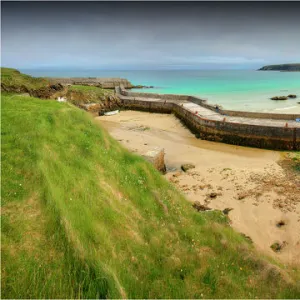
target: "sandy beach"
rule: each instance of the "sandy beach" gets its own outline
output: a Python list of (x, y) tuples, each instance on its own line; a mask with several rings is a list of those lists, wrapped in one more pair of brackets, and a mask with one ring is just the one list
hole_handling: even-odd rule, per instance
[[(209, 208), (223, 210), (227, 208), (232, 210), (228, 213), (233, 228), (251, 238), (255, 246), (263, 252), (278, 258), (284, 263), (293, 264), (300, 264), (300, 179), (295, 174), (287, 172), (281, 166), (280, 161), (283, 156), (281, 152), (249, 148), (199, 140), (172, 115), (168, 115), (131, 111), (123, 111), (115, 116), (103, 116), (94, 118), (115, 138), (131, 151), (141, 154), (156, 148), (164, 148), (167, 172), (164, 176), (180, 190), (192, 204), (197, 201)], [(192, 163), (196, 167), (186, 172), (182, 172), (180, 166), (185, 163)], [(269, 247), (276, 242), (283, 246), (279, 252), (275, 252)]]

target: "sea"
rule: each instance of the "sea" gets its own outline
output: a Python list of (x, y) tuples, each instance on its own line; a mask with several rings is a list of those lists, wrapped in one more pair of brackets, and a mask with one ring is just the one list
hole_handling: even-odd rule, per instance
[[(33, 76), (62, 77), (116, 77), (125, 78), (135, 85), (155, 86), (153, 88), (137, 89), (141, 92), (148, 92), (166, 94), (175, 94), (192, 95), (197, 96), (208, 101), (208, 103), (221, 105), (226, 109), (235, 110), (265, 112), (282, 113), (300, 113), (300, 80), (300, 72), (257, 71), (255, 70), (130, 70), (126, 71), (108, 70), (44, 70), (25, 69), (20, 71)], [(274, 96), (286, 96), (290, 94), (296, 94), (298, 98), (279, 101), (269, 100)]]

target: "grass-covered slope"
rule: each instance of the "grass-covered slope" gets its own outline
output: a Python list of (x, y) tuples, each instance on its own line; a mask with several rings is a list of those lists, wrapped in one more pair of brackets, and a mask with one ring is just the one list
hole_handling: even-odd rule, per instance
[(114, 94), (113, 90), (105, 89), (98, 87), (94, 86), (72, 85), (68, 87), (68, 92), (67, 90), (66, 96), (69, 102), (74, 104), (75, 105), (85, 104), (92, 103), (102, 103), (105, 107), (105, 101), (117, 102), (118, 101), (117, 97), (114, 96)]
[(22, 73), (15, 69), (7, 68), (1, 68), (1, 92), (21, 93), (25, 93), (35, 97), (48, 99), (51, 98), (55, 98), (61, 94), (64, 90), (64, 87), (60, 84), (51, 84), (47, 79), (43, 78), (33, 77)]
[[(1, 85), (2, 89), (5, 88), (10, 89), (8, 88), (13, 88), (20, 89), (20, 92), (26, 92), (29, 90), (39, 89), (48, 86), (49, 84), (48, 80), (42, 78), (38, 78), (27, 75), (22, 73), (15, 69), (9, 68), (1, 68)], [(17, 89), (16, 92), (18, 92)]]
[(96, 103), (100, 109), (100, 107), (104, 109), (117, 107), (120, 101), (114, 94), (113, 90), (109, 89), (104, 89), (99, 87), (86, 85), (63, 85), (54, 80), (54, 82), (49, 79), (34, 77), (24, 74), (15, 69), (7, 68), (1, 68), (1, 92), (20, 93), (25, 93), (35, 97), (41, 98), (54, 99), (58, 97), (66, 97), (69, 102), (77, 106), (82, 107), (86, 104)]
[(2, 95), (2, 298), (174, 298), (266, 298), (285, 297), (298, 298), (300, 294), (298, 271), (286, 270), (272, 264), (258, 255), (244, 238), (229, 227), (226, 217), (216, 212), (197, 213), (191, 206), (153, 167), (141, 158), (126, 151), (84, 112), (68, 104), (14, 95)]

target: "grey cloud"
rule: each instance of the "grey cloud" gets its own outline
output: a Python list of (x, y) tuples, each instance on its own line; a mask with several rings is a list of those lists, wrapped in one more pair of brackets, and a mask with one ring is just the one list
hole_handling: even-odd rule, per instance
[(300, 61), (300, 36), (299, 32), (300, 22), (298, 15), (300, 3), (275, 3), (196, 2), (151, 2), (129, 2), (125, 3), (117, 2), (24, 2), (16, 3), (2, 2), (2, 64), (14, 67), (31, 67), (48, 66), (65, 67), (63, 66), (106, 68), (121, 66), (125, 68), (147, 68), (171, 66), (215, 67), (219, 64), (234, 67), (238, 65), (247, 68), (257, 67), (261, 64)]

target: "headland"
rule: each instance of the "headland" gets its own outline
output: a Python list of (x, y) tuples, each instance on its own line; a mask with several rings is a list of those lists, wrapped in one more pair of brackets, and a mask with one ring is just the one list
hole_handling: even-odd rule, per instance
[(268, 65), (264, 66), (257, 70), (262, 71), (282, 71), (289, 72), (300, 71), (300, 63), (294, 63), (292, 64), (284, 64)]

